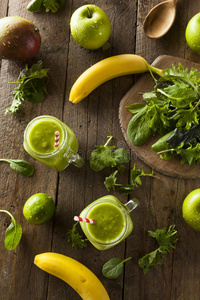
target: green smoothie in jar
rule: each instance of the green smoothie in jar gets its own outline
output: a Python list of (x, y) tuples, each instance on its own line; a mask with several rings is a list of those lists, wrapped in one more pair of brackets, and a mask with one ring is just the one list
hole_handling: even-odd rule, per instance
[(137, 199), (131, 200), (125, 205), (120, 202), (117, 198), (111, 195), (107, 195), (96, 200), (89, 205), (81, 212), (80, 217), (83, 218), (88, 218), (96, 221), (93, 223), (79, 222), (86, 236), (91, 243), (99, 250), (105, 250), (110, 248), (118, 244), (124, 240), (131, 233), (133, 229), (133, 224), (132, 220), (130, 216), (130, 211), (137, 207), (138, 203), (139, 203)]
[[(82, 158), (77, 154), (77, 152), (79, 145), (74, 133), (68, 126), (56, 118), (51, 116), (41, 116), (32, 120), (27, 126), (25, 130), (24, 137), (24, 149), (33, 157), (37, 160), (50, 167), (57, 171), (61, 171), (65, 169), (70, 163), (74, 163), (77, 167), (81, 167), (84, 162)], [(55, 147), (55, 133), (59, 131), (59, 143), (57, 147)]]

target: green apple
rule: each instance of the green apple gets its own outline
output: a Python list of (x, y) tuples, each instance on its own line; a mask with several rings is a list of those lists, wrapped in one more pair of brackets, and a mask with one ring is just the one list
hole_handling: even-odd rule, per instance
[(199, 54), (200, 54), (200, 13), (199, 13), (192, 17), (192, 18), (189, 22), (186, 28), (185, 37), (186, 35), (186, 40), (188, 44), (191, 49)]
[(196, 189), (191, 192), (188, 195), (185, 199), (182, 206), (182, 214), (185, 221), (188, 225), (196, 231), (200, 231), (200, 189)]
[(106, 43), (109, 38), (111, 30), (111, 25), (109, 19), (103, 10), (98, 7), (94, 5), (84, 5), (77, 9), (73, 14), (70, 21), (70, 25), (71, 33), (75, 41), (81, 46), (85, 48), (90, 50), (97, 49), (101, 47)]

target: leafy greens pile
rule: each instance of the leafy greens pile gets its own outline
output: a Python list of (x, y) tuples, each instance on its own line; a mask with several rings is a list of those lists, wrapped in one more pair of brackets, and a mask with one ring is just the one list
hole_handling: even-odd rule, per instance
[(41, 9), (43, 5), (46, 11), (46, 12), (50, 12), (55, 13), (57, 12), (59, 8), (63, 7), (65, 0), (31, 0), (27, 6), (27, 10), (31, 12), (39, 12)]
[(13, 114), (18, 111), (20, 107), (26, 99), (27, 100), (36, 103), (42, 102), (44, 99), (44, 94), (48, 94), (47, 93), (45, 78), (48, 78), (48, 69), (43, 69), (43, 65), (42, 61), (40, 61), (35, 64), (33, 64), (29, 69), (27, 64), (24, 69), (21, 71), (19, 76), (16, 82), (10, 82), (18, 85), (14, 90), (13, 92), (14, 96), (13, 102), (11, 106), (4, 111), (6, 115), (9, 111), (12, 115)]
[(164, 256), (168, 253), (172, 253), (175, 247), (174, 244), (178, 242), (177, 231), (173, 228), (176, 226), (172, 225), (168, 228), (158, 229), (154, 232), (152, 231), (148, 231), (149, 235), (150, 236), (156, 239), (157, 242), (159, 246), (157, 249), (147, 254), (141, 258), (140, 258), (138, 262), (139, 266), (143, 269), (143, 273), (145, 274), (149, 271), (150, 267), (155, 265), (158, 264), (162, 264)]
[(180, 155), (182, 159), (181, 163), (188, 163), (192, 165), (200, 162), (200, 127), (199, 123), (200, 117), (200, 72), (193, 68), (189, 71), (180, 64), (177, 69), (173, 64), (171, 69), (167, 69), (163, 70), (163, 75), (157, 80), (152, 76), (155, 84), (153, 91), (142, 94), (145, 103), (135, 103), (125, 107), (134, 115), (128, 125), (127, 134), (129, 139), (134, 146), (139, 146), (145, 143), (150, 136), (158, 133), (163, 136), (162, 138), (155, 143), (152, 147), (153, 150), (163, 154), (162, 159), (168, 159), (176, 155)]

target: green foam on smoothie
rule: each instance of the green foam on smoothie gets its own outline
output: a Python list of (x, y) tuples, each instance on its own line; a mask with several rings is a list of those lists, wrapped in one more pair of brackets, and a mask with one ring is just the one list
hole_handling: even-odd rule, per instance
[(119, 238), (120, 238), (123, 233), (125, 226), (125, 218), (121, 209), (116, 206), (117, 205), (107, 204), (103, 203), (103, 204), (96, 205), (89, 213), (88, 218), (91, 218), (95, 220), (95, 224), (88, 224), (88, 230), (93, 239), (102, 243), (109, 242), (111, 242)]
[(47, 120), (43, 120), (45, 121), (40, 121), (33, 126), (30, 131), (29, 136), (29, 142), (33, 150), (38, 153), (42, 154), (46, 154), (51, 153), (55, 150), (54, 146), (55, 142), (55, 132), (58, 131), (60, 132), (59, 143), (60, 144), (62, 143), (63, 137), (63, 131), (60, 125), (57, 123), (53, 121)]

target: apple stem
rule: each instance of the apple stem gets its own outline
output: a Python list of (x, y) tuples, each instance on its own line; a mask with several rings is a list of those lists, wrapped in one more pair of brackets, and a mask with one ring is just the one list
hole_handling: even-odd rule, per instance
[(91, 12), (89, 8), (90, 7), (87, 7), (88, 13), (88, 17), (91, 18), (92, 16), (91, 17)]

